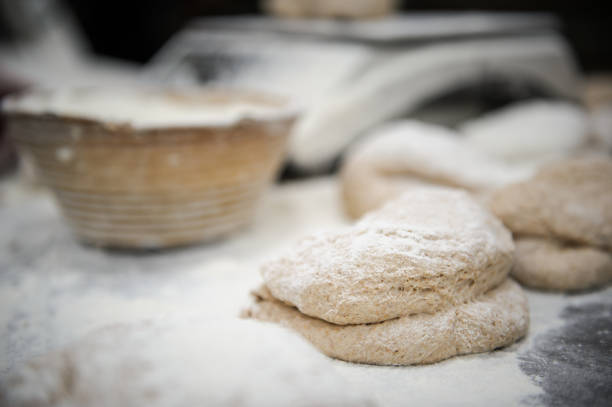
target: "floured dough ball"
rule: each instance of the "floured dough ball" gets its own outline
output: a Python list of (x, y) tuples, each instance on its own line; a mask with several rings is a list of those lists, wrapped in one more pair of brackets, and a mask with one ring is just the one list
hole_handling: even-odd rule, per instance
[(343, 199), (346, 212), (352, 217), (357, 218), (369, 211), (376, 209), (386, 202), (415, 186), (432, 184), (461, 188), (476, 193), (484, 192), (531, 176), (531, 170), (517, 166), (511, 166), (490, 158), (461, 139), (459, 135), (444, 127), (407, 120), (388, 125), (375, 132), (349, 152), (341, 170), (341, 176)]
[(291, 252), (263, 265), (261, 270), (265, 284), (255, 294), (256, 301), (244, 314), (249, 317), (280, 323), (299, 332), (327, 355), (348, 361), (378, 364), (399, 364), (430, 363), (460, 354), (486, 351), (510, 344), (524, 335), (529, 324), (526, 298), (519, 287), (506, 279), (512, 265), (514, 248), (511, 235), (496, 218), (481, 206), (465, 191), (439, 187), (417, 188), (364, 217), (361, 221), (344, 231), (323, 234), (302, 240)]
[(486, 115), (465, 123), (460, 127), (460, 131), (471, 145), (492, 156), (511, 162), (531, 162), (540, 163), (570, 155), (580, 148), (584, 146), (588, 138), (588, 117), (584, 111), (576, 105), (564, 102), (540, 101), (533, 101), (513, 105)]
[(38, 406), (84, 407), (131, 406), (135, 407), (243, 406), (308, 406), (319, 405), (323, 399), (328, 406), (365, 406), (374, 404), (357, 389), (352, 388), (330, 367), (325, 358), (300, 337), (282, 328), (243, 320), (194, 320), (185, 322), (121, 325), (107, 328), (92, 334), (62, 351), (53, 353), (28, 363), (2, 383), (5, 405), (13, 407)]
[(286, 305), (270, 297), (258, 296), (256, 302), (247, 312), (248, 317), (275, 322), (293, 329), (301, 334), (328, 356), (352, 362), (386, 365), (406, 365), (432, 363), (457, 355), (484, 352), (512, 344), (526, 334), (529, 322), (527, 300), (521, 288), (511, 280), (506, 279), (504, 283), (472, 301), (434, 313), (423, 313), (408, 315), (374, 324), (338, 325), (304, 315), (294, 308)]
[(310, 17), (325, 18), (341, 18), (356, 19), (378, 17), (387, 15), (394, 11), (397, 0), (263, 0), (262, 4), (264, 9), (269, 13), (282, 17), (297, 18), (306, 18)]
[(543, 168), (530, 180), (505, 187), (493, 193), (490, 201), (492, 210), (517, 236), (516, 262), (512, 273), (522, 284), (538, 288), (561, 290), (578, 290), (602, 285), (612, 280), (611, 254), (612, 250), (612, 160), (604, 157), (594, 156), (562, 160)]
[(349, 230), (312, 236), (301, 240), (290, 253), (264, 264), (260, 269), (266, 285), (274, 297), (299, 309), (302, 313), (337, 324), (358, 324), (378, 322), (408, 314), (438, 311), (448, 306), (460, 304), (487, 291), (505, 279), (511, 268), (514, 248), (510, 233), (498, 220), (463, 191), (440, 188), (418, 188), (365, 217)]
[(495, 192), (491, 198), (491, 209), (515, 234), (549, 237), (608, 249), (612, 249), (612, 159), (603, 157), (585, 157), (559, 161), (543, 168), (530, 180), (507, 186)]
[(581, 290), (604, 285), (612, 280), (612, 253), (592, 246), (577, 246), (546, 238), (526, 237), (519, 237), (516, 242), (516, 259), (512, 273), (513, 277), (522, 284), (534, 288), (564, 291)]

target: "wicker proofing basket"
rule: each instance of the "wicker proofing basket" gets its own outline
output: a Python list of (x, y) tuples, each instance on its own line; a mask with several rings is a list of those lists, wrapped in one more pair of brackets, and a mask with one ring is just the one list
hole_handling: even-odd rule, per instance
[(112, 125), (95, 121), (47, 115), (18, 114), (8, 114), (8, 132), (22, 153), (31, 157), (43, 182), (51, 187), (70, 226), (81, 240), (100, 246), (131, 248), (157, 248), (175, 246), (214, 239), (232, 232), (248, 224), (253, 216), (257, 201), (263, 190), (272, 180), (282, 161), (286, 139), (294, 118), (286, 118), (269, 121), (243, 120), (230, 127), (208, 127), (135, 130), (128, 126)]

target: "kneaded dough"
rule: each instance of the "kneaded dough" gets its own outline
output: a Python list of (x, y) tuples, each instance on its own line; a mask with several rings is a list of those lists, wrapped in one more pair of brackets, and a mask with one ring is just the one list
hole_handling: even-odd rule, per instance
[(349, 152), (341, 168), (341, 181), (344, 206), (348, 215), (354, 218), (358, 218), (367, 212), (376, 209), (386, 202), (415, 186), (438, 185), (461, 188), (476, 193), (485, 191), (527, 178), (533, 173), (531, 167), (512, 166), (491, 159), (465, 142), (458, 134), (447, 128), (415, 121), (407, 120), (387, 125), (375, 132)]
[(255, 303), (245, 312), (245, 316), (278, 323), (297, 331), (328, 356), (351, 362), (385, 365), (406, 365), (432, 363), (457, 355), (488, 351), (511, 344), (525, 335), (528, 329), (529, 319), (527, 299), (521, 288), (513, 281), (507, 279), (500, 286), (473, 300), (434, 314), (424, 313), (406, 316), (374, 324), (337, 325), (304, 315), (296, 309), (273, 299), (265, 290), (257, 295)]
[(551, 239), (530, 237), (518, 237), (515, 242), (516, 248), (515, 261), (512, 271), (512, 276), (523, 285), (535, 288), (566, 291), (586, 289), (606, 284), (612, 281), (612, 253), (594, 247), (586, 246), (567, 245)]
[(304, 314), (337, 324), (359, 324), (379, 322), (405, 315), (424, 312), (431, 313), (468, 301), (498, 285), (506, 278), (512, 266), (514, 247), (510, 232), (489, 212), (464, 191), (437, 187), (423, 187), (414, 189), (367, 216), (345, 231), (321, 234), (303, 239), (287, 253), (262, 265), (261, 272), (265, 283), (274, 297), (291, 306), (295, 306)]
[(603, 248), (612, 251), (612, 159), (608, 157), (590, 156), (559, 161), (542, 168), (532, 179), (502, 188), (491, 195), (490, 206), (493, 212), (516, 234), (549, 237), (564, 241), (569, 241)]
[(298, 335), (281, 327), (248, 320), (217, 320), (194, 318), (186, 321), (163, 321), (112, 326), (95, 332), (66, 348), (29, 362), (0, 383), (0, 404), (12, 407), (105, 407), (114, 406), (181, 407), (204, 406), (289, 406), (306, 407), (319, 405), (323, 399), (328, 406), (370, 406), (374, 403), (362, 392), (347, 383), (330, 365), (327, 359)]

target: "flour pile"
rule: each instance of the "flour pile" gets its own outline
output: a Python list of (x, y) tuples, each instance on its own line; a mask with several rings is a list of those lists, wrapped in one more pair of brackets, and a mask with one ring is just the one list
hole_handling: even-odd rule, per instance
[(185, 319), (175, 321), (162, 321), (112, 326), (93, 333), (61, 352), (55, 352), (30, 362), (1, 384), (6, 395), (0, 404), (14, 407), (27, 406), (150, 406), (195, 406), (200, 405), (223, 406), (313, 406), (324, 400), (327, 406), (366, 406), (374, 404), (359, 391), (351, 387), (332, 369), (326, 365), (325, 358), (299, 337), (279, 327), (242, 320)]

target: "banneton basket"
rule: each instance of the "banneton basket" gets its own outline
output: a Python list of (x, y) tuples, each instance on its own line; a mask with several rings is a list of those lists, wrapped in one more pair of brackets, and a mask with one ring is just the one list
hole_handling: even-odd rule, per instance
[(7, 100), (2, 107), (8, 119), (8, 133), (23, 154), (31, 157), (43, 182), (51, 187), (70, 226), (81, 240), (100, 246), (124, 248), (162, 248), (215, 239), (240, 229), (252, 220), (258, 199), (267, 185), (271, 183), (284, 157), (286, 140), (296, 113), (285, 101), (265, 95), (230, 91), (140, 91), (135, 94), (89, 89), (58, 92), (33, 92)]

